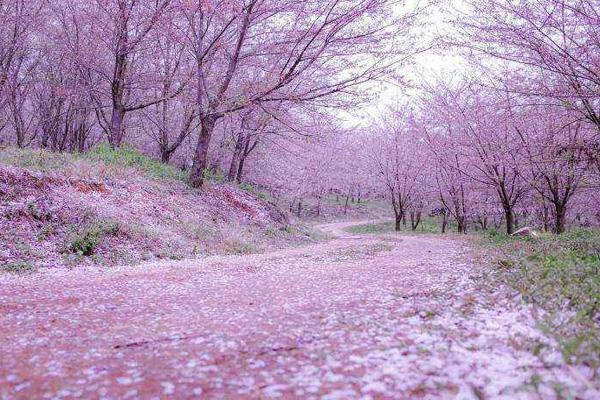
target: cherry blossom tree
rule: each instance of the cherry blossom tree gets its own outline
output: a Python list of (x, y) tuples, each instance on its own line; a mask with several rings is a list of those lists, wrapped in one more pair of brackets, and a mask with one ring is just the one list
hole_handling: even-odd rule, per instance
[(527, 177), (531, 185), (542, 199), (543, 206), (549, 203), (552, 207), (552, 215), (554, 219), (553, 232), (562, 234), (566, 228), (566, 219), (569, 205), (574, 196), (578, 191), (584, 180), (589, 169), (589, 161), (586, 156), (585, 147), (580, 144), (586, 140), (586, 135), (590, 134), (582, 124), (565, 124), (558, 116), (544, 115), (537, 114), (534, 122), (517, 129), (523, 147), (526, 151), (529, 161), (528, 173)]
[(14, 131), (15, 142), (18, 147), (24, 147), (33, 141), (33, 137), (28, 136), (35, 121), (31, 113), (31, 105), (29, 98), (31, 87), (31, 82), (37, 59), (37, 53), (34, 43), (34, 38), (41, 22), (42, 2), (38, 1), (15, 0), (0, 3), (0, 129), (9, 124)]
[(167, 17), (172, 10), (172, 0), (153, 1), (149, 2), (136, 0), (96, 0), (88, 2), (78, 1), (66, 3), (62, 2), (53, 2), (51, 8), (60, 26), (59, 36), (67, 53), (89, 77), (86, 82), (88, 92), (95, 105), (95, 111), (100, 125), (106, 134), (111, 147), (118, 147), (123, 143), (125, 135), (125, 116), (129, 113), (150, 107), (176, 95), (184, 88), (184, 82), (165, 95), (156, 96), (152, 90), (156, 76), (155, 63), (147, 62), (157, 50), (158, 38), (169, 30), (161, 31), (157, 27), (169, 25)]
[[(452, 132), (451, 138), (456, 141), (454, 145), (459, 147), (461, 155), (467, 159), (461, 172), (475, 183), (483, 186), (482, 193), (488, 188), (496, 194), (498, 203), (504, 214), (507, 233), (512, 234), (515, 228), (515, 209), (529, 188), (520, 171), (523, 159), (522, 146), (517, 137), (510, 113), (510, 105), (502, 93), (487, 90), (477, 83), (463, 80), (458, 82), (439, 82), (427, 88), (428, 96), (425, 100), (424, 106), (434, 114), (436, 119), (446, 124)], [(487, 225), (482, 222), (482, 228)]]
[[(343, 0), (330, 2), (310, 1), (299, 3), (295, 1), (272, 2), (265, 0), (249, 0), (234, 2), (220, 2), (208, 7), (204, 2), (189, 4), (183, 10), (187, 40), (196, 60), (197, 107), (200, 115), (201, 129), (196, 147), (190, 181), (193, 186), (200, 187), (203, 182), (203, 174), (207, 165), (211, 140), (216, 123), (226, 115), (260, 103), (283, 102), (297, 103), (304, 102), (321, 103), (354, 100), (361, 85), (382, 77), (389, 72), (390, 67), (398, 62), (398, 56), (405, 57), (407, 51), (390, 41), (397, 31), (409, 28), (412, 15), (402, 17), (402, 21), (390, 21), (395, 2), (384, 0), (351, 1)], [(214, 68), (218, 62), (222, 67)]]
[(400, 231), (402, 222), (410, 211), (413, 230), (418, 226), (423, 205), (422, 194), (419, 189), (422, 185), (425, 160), (422, 141), (416, 133), (413, 117), (410, 110), (407, 106), (403, 106), (394, 112), (378, 130), (377, 134), (369, 144), (371, 152), (370, 156), (376, 169), (378, 178), (387, 191), (387, 196), (393, 208), (395, 219), (395, 231)]
[[(535, 103), (561, 107), (571, 111), (573, 121), (586, 121), (600, 130), (600, 60), (597, 53), (600, 42), (598, 27), (600, 21), (597, 0), (530, 0), (522, 1), (500, 0), (467, 1), (457, 19), (461, 34), (458, 40), (460, 44), (474, 50), (478, 53), (507, 63), (511, 66), (505, 78), (510, 79), (509, 87), (513, 92), (528, 96)], [(595, 135), (587, 146), (588, 157), (598, 162), (598, 135)]]

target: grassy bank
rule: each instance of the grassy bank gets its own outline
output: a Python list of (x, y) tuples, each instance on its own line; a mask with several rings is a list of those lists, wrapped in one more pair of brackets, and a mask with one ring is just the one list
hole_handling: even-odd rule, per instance
[(106, 144), (100, 144), (86, 153), (60, 153), (36, 149), (20, 149), (12, 147), (0, 148), (0, 163), (27, 169), (33, 171), (48, 173), (59, 173), (71, 176), (83, 176), (104, 177), (108, 175), (125, 176), (135, 173), (150, 179), (185, 182), (187, 174), (183, 171), (173, 166), (164, 164), (159, 161), (145, 155), (136, 150), (125, 146), (113, 150)]
[(487, 255), (491, 254), (495, 273), (502, 281), (506, 282), (520, 293), (526, 301), (537, 305), (547, 311), (542, 320), (542, 329), (556, 338), (560, 345), (564, 358), (569, 362), (586, 364), (596, 369), (600, 366), (600, 231), (577, 229), (561, 235), (542, 234), (537, 238), (514, 238), (491, 231), (481, 239)]
[(31, 272), (43, 267), (94, 265), (106, 266), (132, 264), (159, 259), (197, 258), (217, 254), (248, 254), (314, 241), (318, 239), (306, 225), (290, 225), (286, 214), (273, 205), (265, 195), (252, 187), (241, 187), (212, 180), (200, 191), (188, 187), (185, 172), (126, 147), (114, 149), (101, 145), (84, 154), (55, 153), (41, 150), (0, 148), (0, 243), (0, 272), (20, 273)]

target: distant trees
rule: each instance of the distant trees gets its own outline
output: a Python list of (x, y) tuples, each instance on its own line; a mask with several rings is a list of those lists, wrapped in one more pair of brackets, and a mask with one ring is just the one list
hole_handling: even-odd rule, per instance
[(569, 206), (583, 184), (589, 169), (586, 153), (586, 148), (581, 144), (588, 142), (585, 131), (580, 123), (564, 125), (560, 118), (560, 112), (556, 112), (555, 116), (540, 115), (530, 125), (523, 128), (516, 128), (523, 147), (528, 157), (528, 180), (535, 191), (540, 197), (544, 205), (549, 203), (552, 207), (552, 215), (554, 217), (553, 232), (562, 234), (566, 228), (566, 218)]
[(374, 178), (380, 181), (382, 189), (386, 191), (387, 197), (391, 203), (394, 213), (396, 231), (400, 231), (402, 222), (411, 214), (412, 225), (413, 231), (418, 226), (423, 205), (423, 191), (425, 175), (425, 168), (426, 158), (423, 150), (424, 144), (418, 135), (414, 123), (414, 118), (408, 106), (403, 106), (392, 114), (380, 127), (376, 128), (375, 134), (368, 143), (369, 153), (368, 157), (373, 161)]
[[(513, 183), (513, 190), (499, 190), (499, 194), (506, 192), (505, 200), (501, 198), (508, 223), (510, 199), (515, 199), (514, 206), (518, 208), (521, 201), (527, 200), (527, 206), (540, 208), (544, 220), (550, 217), (554, 220), (552, 230), (561, 234), (566, 228), (566, 220), (572, 200), (579, 195), (588, 196), (598, 182), (592, 167), (598, 162), (600, 124), (598, 104), (600, 83), (598, 50), (599, 44), (597, 2), (585, 0), (547, 0), (535, 1), (483, 0), (479, 1), (467, 1), (458, 13), (454, 27), (458, 30), (452, 42), (462, 49), (468, 49), (470, 60), (480, 68), (475, 73), (478, 81), (473, 98), (481, 98), (481, 92), (489, 99), (484, 113), (473, 115), (462, 122), (468, 132), (476, 133), (473, 127), (482, 126), (481, 121), (489, 121), (485, 128), (471, 144), (483, 158), (500, 157), (506, 161), (486, 163), (493, 166), (508, 165), (495, 180), (503, 176)], [(481, 108), (462, 98), (458, 103), (469, 113)], [(496, 150), (489, 148), (483, 153), (479, 147), (493, 140), (499, 146)], [(537, 214), (531, 210), (523, 210), (526, 215)]]
[[(497, 93), (486, 90), (475, 82), (461, 81), (457, 82), (438, 82), (433, 86), (427, 87), (423, 105), (433, 115), (423, 123), (444, 130), (438, 133), (438, 137), (433, 137), (428, 131), (428, 140), (439, 164), (445, 160), (452, 159), (451, 168), (459, 177), (470, 181), (484, 192), (491, 191), (497, 199), (498, 205), (503, 210), (507, 234), (512, 234), (515, 229), (515, 210), (527, 192), (528, 186), (523, 174), (523, 146), (517, 140), (509, 103), (502, 93)], [(460, 209), (465, 210), (464, 200), (453, 199), (452, 203), (461, 203)], [(455, 218), (464, 219), (463, 212), (453, 211)], [(457, 149), (451, 154), (439, 154), (452, 148)], [(456, 194), (464, 192), (464, 187), (456, 190)], [(448, 171), (446, 180), (450, 179), (449, 174), (453, 171)], [(458, 210), (455, 204), (451, 209)], [(440, 139), (446, 142), (439, 143)]]

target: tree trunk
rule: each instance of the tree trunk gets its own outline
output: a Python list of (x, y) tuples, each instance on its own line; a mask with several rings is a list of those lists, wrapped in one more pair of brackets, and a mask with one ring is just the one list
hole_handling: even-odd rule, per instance
[(410, 219), (411, 217), (411, 228), (413, 232), (417, 229), (420, 223), (421, 219), (421, 211), (417, 211), (419, 212), (411, 212)]
[(82, 124), (80, 124), (77, 129), (77, 135), (76, 139), (77, 145), (77, 151), (82, 154), (85, 150), (85, 146), (87, 137), (86, 127)]
[(566, 228), (566, 209), (565, 205), (555, 204), (555, 220), (554, 233), (559, 234), (561, 234), (565, 232)]
[(349, 204), (349, 196), (346, 196), (346, 198), (344, 208), (344, 215), (348, 214), (347, 213), (348, 208)]
[(322, 198), (323, 197), (319, 196), (317, 198), (317, 217), (320, 217), (321, 213), (321, 206)]
[(43, 127), (42, 129), (42, 133), (40, 143), (41, 148), (45, 149), (49, 147), (49, 141), (50, 135), (49, 128), (46, 123)]
[(258, 143), (257, 139), (251, 146), (251, 136), (247, 134), (243, 141), (242, 151), (239, 158), (239, 162), (237, 172), (237, 183), (242, 184), (245, 162), (251, 153), (256, 147)]
[(129, 41), (128, 19), (124, 3), (119, 5), (119, 23), (117, 29), (117, 45), (114, 62), (113, 76), (111, 84), (112, 112), (109, 130), (109, 144), (113, 149), (121, 146), (123, 139), (123, 122), (125, 115), (124, 97), (125, 93), (125, 78), (128, 67)]
[(447, 215), (448, 214), (444, 213), (442, 215), (442, 223), (441, 232), (442, 234), (446, 233), (447, 225)]
[(208, 162), (208, 154), (210, 142), (217, 119), (212, 116), (201, 118), (201, 130), (195, 150), (193, 162), (189, 179), (191, 187), (198, 188), (203, 187), (204, 181), (204, 175)]
[(467, 233), (466, 224), (465, 218), (461, 216), (457, 218), (457, 232), (460, 234), (465, 234)]
[(243, 138), (241, 132), (237, 136), (235, 146), (230, 165), (227, 177), (227, 181), (231, 182), (235, 181), (238, 175), (239, 163), (240, 158), (243, 148)]
[(512, 209), (508, 207), (505, 207), (504, 212), (505, 210), (505, 214), (506, 230), (507, 234), (510, 235), (514, 233), (514, 215)]
[(169, 164), (171, 154), (168, 150), (168, 149), (161, 148), (160, 150), (161, 152), (161, 162), (165, 164)]
[(241, 184), (243, 180), (243, 171), (247, 155), (242, 154), (242, 155), (239, 162), (238, 167), (236, 180), (238, 184)]
[(396, 213), (395, 218), (395, 231), (397, 232), (401, 231), (401, 224), (404, 217), (403, 213)]
[(543, 226), (544, 232), (548, 232), (550, 230), (549, 215), (549, 210), (547, 205), (545, 204), (544, 204), (541, 211), (542, 216)]
[(122, 108), (118, 107), (114, 107), (112, 111), (111, 123), (110, 128), (109, 143), (112, 149), (119, 148), (122, 144), (124, 135), (123, 132), (123, 123), (125, 112)]

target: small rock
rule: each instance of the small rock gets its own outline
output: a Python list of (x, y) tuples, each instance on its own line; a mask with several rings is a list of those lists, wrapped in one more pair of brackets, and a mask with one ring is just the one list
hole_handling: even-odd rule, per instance
[(511, 236), (518, 237), (530, 237), (534, 238), (539, 236), (539, 235), (536, 231), (529, 227), (524, 227), (514, 232)]

